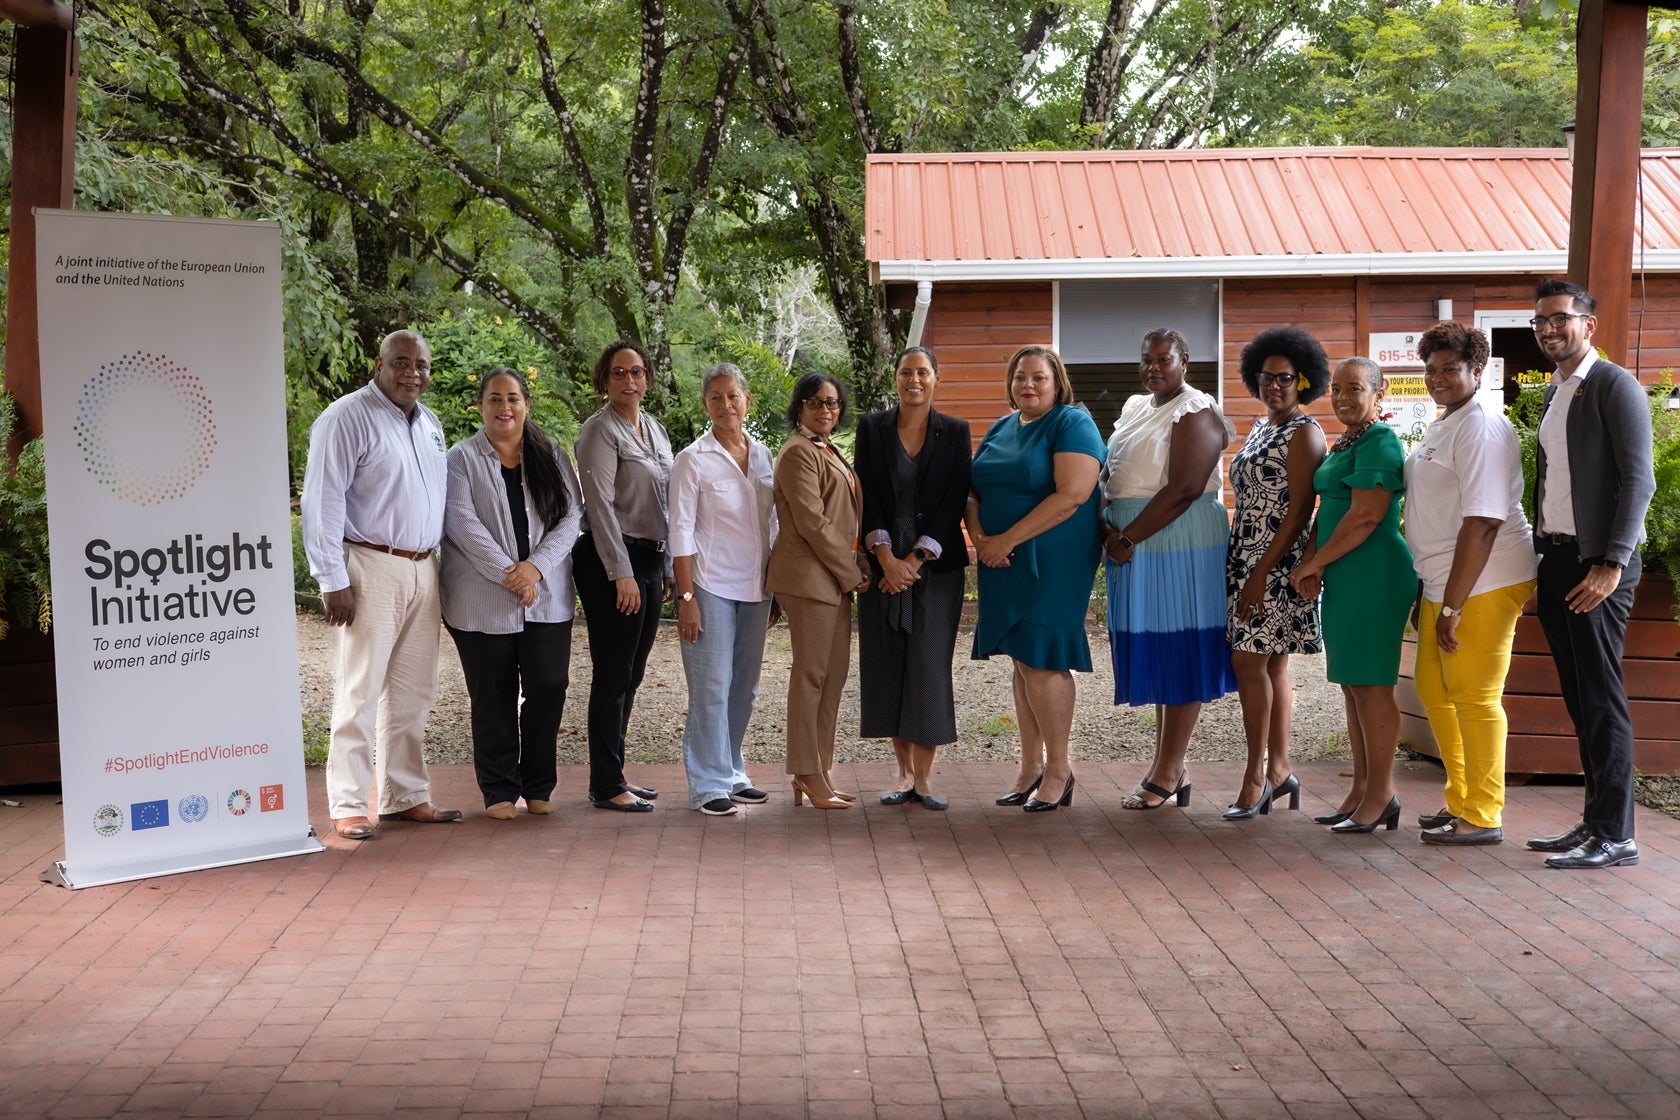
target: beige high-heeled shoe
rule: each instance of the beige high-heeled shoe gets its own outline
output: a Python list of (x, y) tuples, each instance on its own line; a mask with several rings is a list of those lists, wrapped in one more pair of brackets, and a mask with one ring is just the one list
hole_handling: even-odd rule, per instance
[(795, 807), (802, 805), (804, 798), (809, 798), (813, 807), (824, 809), (850, 809), (850, 802), (837, 797), (832, 797), (820, 792), (819, 781), (822, 775), (795, 775), (791, 780)]
[(830, 790), (832, 797), (849, 803), (858, 801), (858, 796), (852, 793), (839, 790), (834, 785), (830, 774), (825, 773), (823, 776)]

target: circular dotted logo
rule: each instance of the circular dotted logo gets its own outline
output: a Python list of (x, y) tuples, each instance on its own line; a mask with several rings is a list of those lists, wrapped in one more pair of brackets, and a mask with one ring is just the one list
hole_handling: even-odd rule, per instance
[(227, 798), (226, 805), (228, 812), (235, 817), (245, 815), (253, 805), (253, 798), (248, 792), (242, 789), (235, 789)]
[(137, 351), (106, 362), (81, 388), (74, 428), (85, 468), (100, 484), (119, 498), (145, 508), (181, 497), (193, 488), (209, 467), (217, 443), (214, 413), (200, 378), (166, 356)]
[(209, 811), (209, 801), (205, 796), (198, 794), (191, 794), (180, 799), (177, 806), (177, 814), (180, 821), (184, 823), (197, 823), (206, 819)]
[(98, 835), (105, 837), (115, 836), (122, 831), (124, 824), (124, 816), (122, 811), (118, 806), (111, 804), (104, 804), (95, 812), (93, 822), (94, 829)]

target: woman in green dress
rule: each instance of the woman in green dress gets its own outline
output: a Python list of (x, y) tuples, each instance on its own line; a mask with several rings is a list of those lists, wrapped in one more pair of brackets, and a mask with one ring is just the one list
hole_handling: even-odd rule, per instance
[(1315, 597), (1323, 587), (1322, 615), (1327, 677), (1343, 689), (1354, 768), (1353, 785), (1337, 812), (1314, 818), (1339, 833), (1365, 833), (1397, 827), (1401, 807), (1393, 786), (1392, 768), (1401, 720), (1395, 695), (1402, 635), (1417, 593), (1417, 577), (1399, 525), (1404, 453), (1396, 433), (1378, 419), (1385, 386), (1380, 367), (1370, 358), (1357, 357), (1340, 362), (1331, 381), (1331, 403), (1345, 430), (1314, 475), (1314, 486), (1321, 499), (1315, 531), (1305, 558), (1295, 568), (1290, 581), (1304, 596)]

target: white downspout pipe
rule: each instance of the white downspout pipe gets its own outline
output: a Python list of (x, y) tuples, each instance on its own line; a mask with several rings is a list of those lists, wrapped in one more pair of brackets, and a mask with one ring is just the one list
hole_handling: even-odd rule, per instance
[(933, 283), (929, 280), (920, 280), (917, 285), (917, 291), (912, 318), (906, 344), (909, 348), (921, 345), (926, 320), (932, 297)]

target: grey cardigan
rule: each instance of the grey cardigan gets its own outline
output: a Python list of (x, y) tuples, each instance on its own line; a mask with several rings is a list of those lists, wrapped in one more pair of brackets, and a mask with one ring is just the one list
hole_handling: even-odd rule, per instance
[[(1567, 416), (1566, 438), (1573, 511), (1580, 554), (1585, 559), (1609, 561), (1625, 566), (1645, 538), (1644, 519), (1654, 491), (1650, 405), (1646, 392), (1632, 373), (1600, 357), (1594, 369), (1578, 387)], [(1536, 511), (1542, 506), (1548, 463), (1543, 448), (1537, 451)], [(1548, 387), (1545, 399), (1548, 408), (1559, 386)], [(1543, 530), (1536, 515), (1536, 535)]]
[(522, 608), (516, 595), (502, 586), (503, 570), (516, 561), (517, 544), (499, 457), (482, 429), (449, 451), (440, 583), (443, 619), (456, 629), (503, 635), (522, 631), (525, 622), (565, 622), (574, 616), (574, 593), (571, 572), (571, 552), (579, 534), (583, 514), (581, 493), (572, 463), (563, 449), (554, 447), (567, 496), (567, 512), (552, 530), (545, 531), (525, 483), (525, 496), (531, 551), (528, 560), (543, 574), (533, 606)]

